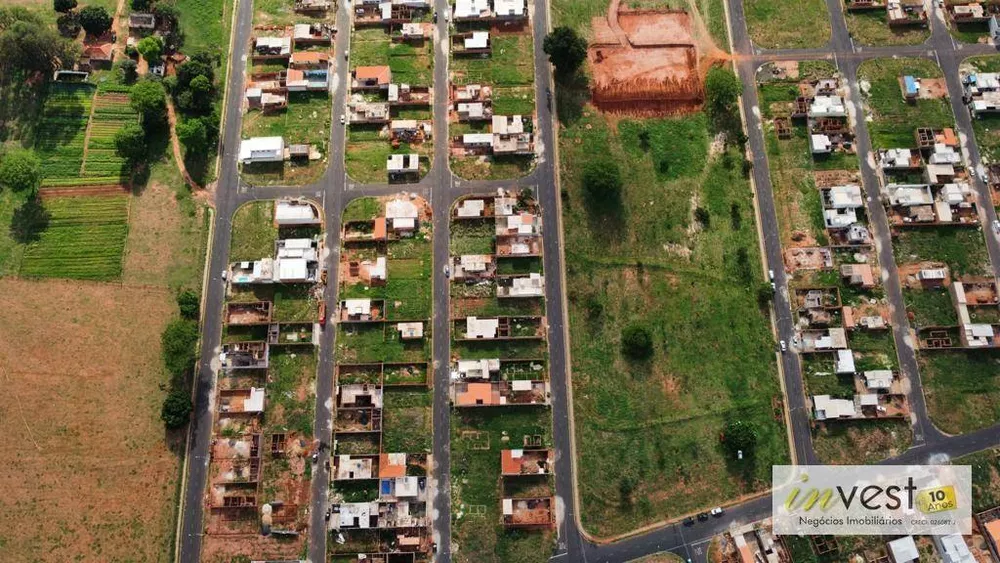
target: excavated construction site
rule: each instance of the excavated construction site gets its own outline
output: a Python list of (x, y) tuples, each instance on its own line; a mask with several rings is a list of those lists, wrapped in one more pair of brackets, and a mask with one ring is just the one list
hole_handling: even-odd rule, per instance
[(633, 10), (622, 7), (620, 0), (611, 0), (607, 15), (592, 19), (592, 39), (587, 53), (592, 76), (591, 93), (594, 105), (605, 112), (647, 116), (675, 114), (698, 110), (704, 100), (703, 79), (709, 67), (728, 55), (716, 47), (696, 10), (693, 14), (683, 10)]

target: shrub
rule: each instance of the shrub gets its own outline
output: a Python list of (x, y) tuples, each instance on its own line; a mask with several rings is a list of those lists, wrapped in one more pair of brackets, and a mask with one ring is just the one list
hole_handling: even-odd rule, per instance
[(161, 419), (165, 424), (167, 428), (174, 429), (184, 426), (188, 422), (193, 406), (190, 398), (181, 388), (173, 388), (164, 400), (161, 410)]
[(41, 181), (41, 164), (39, 159), (33, 152), (22, 149), (15, 149), (7, 152), (0, 159), (0, 186), (14, 191), (33, 191), (37, 189)]
[(118, 156), (131, 163), (137, 163), (146, 153), (145, 133), (142, 128), (136, 123), (129, 123), (116, 132), (114, 138), (115, 149)]
[(549, 61), (555, 66), (558, 73), (565, 76), (572, 75), (581, 66), (587, 55), (587, 41), (579, 36), (574, 29), (564, 26), (554, 28), (543, 40), (543, 51), (549, 55)]
[(76, 8), (78, 3), (77, 0), (54, 0), (53, 5), (55, 12), (65, 13), (69, 12), (75, 8)]
[(617, 163), (609, 157), (590, 159), (585, 166), (582, 179), (584, 191), (588, 205), (592, 211), (603, 212), (613, 212), (620, 209), (622, 196), (622, 182), (620, 170)]
[(181, 316), (186, 319), (197, 320), (200, 313), (200, 297), (194, 290), (185, 290), (178, 294), (177, 301)]
[(188, 370), (192, 369), (196, 359), (196, 348), (199, 336), (197, 323), (193, 321), (184, 319), (177, 319), (168, 324), (161, 337), (162, 357), (169, 373), (176, 378), (182, 378)]
[(726, 450), (734, 459), (738, 457), (738, 452), (742, 451), (744, 459), (749, 458), (753, 456), (758, 437), (758, 433), (757, 426), (752, 422), (741, 420), (731, 420), (726, 425), (724, 431), (724, 445)]
[(648, 330), (644, 327), (640, 325), (630, 325), (623, 330), (621, 339), (622, 353), (628, 357), (635, 360), (645, 360), (650, 358), (653, 353), (653, 345), (652, 338)]

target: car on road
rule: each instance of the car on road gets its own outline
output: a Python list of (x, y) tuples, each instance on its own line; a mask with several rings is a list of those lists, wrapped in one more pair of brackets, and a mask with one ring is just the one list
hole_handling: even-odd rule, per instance
[(443, 268), (444, 275), (448, 278), (450, 279), (450, 267), (446, 265)]
[(768, 272), (769, 276), (769, 280), (773, 282), (775, 277), (773, 269), (769, 269)]
[(347, 48), (344, 52), (344, 58), (345, 60), (349, 59), (350, 50), (348, 49)]
[(221, 273), (221, 279), (224, 281), (226, 281), (228, 277), (228, 272), (227, 270), (223, 270)]
[(780, 340), (780, 348), (782, 352), (786, 352), (787, 350), (787, 345), (786, 341), (782, 340)]
[(436, 9), (433, 14), (433, 23), (438, 23), (438, 12)]
[(712, 516), (717, 517), (721, 517), (725, 512), (723, 508), (719, 507), (715, 507), (710, 511)]
[(343, 125), (344, 125), (346, 121), (345, 116), (346, 115), (342, 114), (340, 116), (340, 124)]
[(771, 282), (770, 283), (771, 286), (772, 292), (776, 292), (776, 285), (773, 281)]
[(697, 517), (699, 521), (707, 521), (709, 518), (709, 514), (706, 512), (701, 512), (703, 513), (699, 513)]
[(994, 220), (992, 223), (992, 227), (994, 232), (998, 235), (1000, 235), (1000, 220)]
[(684, 519), (683, 524), (686, 526), (693, 526), (695, 522), (693, 518), (689, 516)]

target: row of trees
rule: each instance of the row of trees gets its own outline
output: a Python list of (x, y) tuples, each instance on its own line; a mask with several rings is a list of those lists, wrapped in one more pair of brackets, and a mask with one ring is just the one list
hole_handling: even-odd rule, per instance
[(181, 317), (168, 324), (161, 336), (161, 353), (165, 368), (170, 376), (170, 387), (161, 409), (161, 418), (168, 429), (174, 429), (182, 427), (188, 422), (192, 408), (190, 383), (196, 359), (199, 330), (197, 321), (200, 309), (200, 299), (198, 294), (191, 290), (185, 290), (178, 294), (177, 302)]

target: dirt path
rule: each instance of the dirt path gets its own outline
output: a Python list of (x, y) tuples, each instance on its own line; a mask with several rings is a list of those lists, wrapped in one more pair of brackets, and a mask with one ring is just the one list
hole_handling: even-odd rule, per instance
[(630, 42), (627, 35), (623, 29), (622, 29), (618, 20), (618, 13), (620, 8), (621, 0), (611, 0), (608, 10), (607, 17), (608, 23), (610, 28), (615, 35), (619, 43), (624, 46), (629, 46)]
[(125, 56), (125, 48), (128, 35), (128, 28), (127, 23), (123, 31), (120, 27), (126, 7), (126, 0), (118, 0), (118, 2), (113, 20), (112, 27), (116, 34), (116, 38), (114, 52), (114, 59), (118, 59)]
[(173, 104), (169, 97), (167, 99), (167, 111), (171, 144), (175, 161), (178, 169), (189, 187), (193, 190), (200, 190), (201, 188), (191, 177), (186, 169), (180, 144), (176, 132), (177, 118)]
[(92, 97), (91, 102), (91, 111), (88, 117), (87, 129), (85, 134), (83, 154), (80, 168), (78, 176), (83, 177), (88, 154), (89, 140), (91, 135), (94, 118), (95, 106), (96, 106), (95, 101), (97, 97), (97, 92), (95, 88), (95, 92)]

